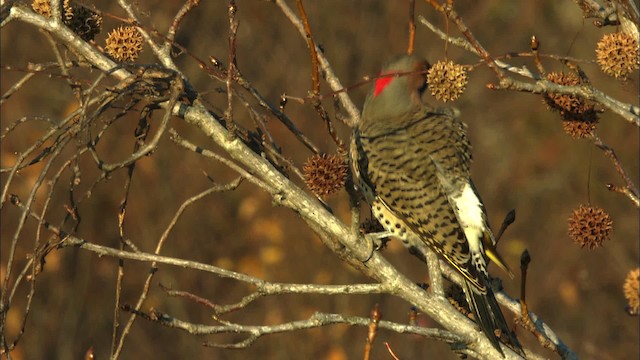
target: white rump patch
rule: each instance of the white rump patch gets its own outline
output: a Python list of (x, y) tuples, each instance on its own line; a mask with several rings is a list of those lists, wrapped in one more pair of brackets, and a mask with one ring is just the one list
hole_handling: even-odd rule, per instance
[(471, 253), (482, 254), (483, 252), (482, 245), (480, 240), (486, 226), (483, 217), (483, 206), (478, 197), (469, 183), (466, 183), (460, 195), (452, 198), (455, 208), (457, 217), (459, 222), (462, 227), (469, 244)]

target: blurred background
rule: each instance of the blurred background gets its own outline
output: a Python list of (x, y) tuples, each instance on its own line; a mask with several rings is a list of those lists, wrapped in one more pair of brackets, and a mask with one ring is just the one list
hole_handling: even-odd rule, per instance
[[(608, 158), (587, 140), (574, 140), (563, 132), (559, 114), (550, 112), (536, 94), (489, 91), (485, 85), (496, 80), (484, 65), (472, 71), (466, 93), (455, 104), (468, 124), (474, 151), (473, 175), (495, 228), (509, 210), (516, 208), (517, 218), (501, 242), (501, 253), (513, 270), (519, 269), (520, 253), (527, 248), (532, 257), (527, 284), (528, 305), (583, 359), (632, 359), (640, 357), (638, 317), (626, 315), (622, 284), (628, 271), (638, 266), (638, 211), (628, 199), (605, 188), (605, 183), (624, 184)], [(169, 236), (162, 255), (208, 263), (275, 282), (327, 284), (363, 283), (371, 281), (342, 263), (291, 210), (273, 206), (269, 195), (246, 181), (234, 191), (211, 195), (189, 207)], [(49, 254), (43, 274), (37, 277), (36, 290), (23, 337), (13, 355), (14, 359), (80, 359), (91, 346), (99, 360), (109, 358), (118, 261), (69, 247)], [(530, 36), (537, 35), (542, 52), (590, 60), (580, 65), (597, 88), (622, 101), (638, 104), (638, 74), (623, 82), (604, 76), (594, 62), (596, 41), (615, 28), (595, 28), (573, 1), (505, 1), (455, 1), (455, 7), (472, 32), (492, 55), (529, 51)], [(313, 34), (345, 87), (374, 74), (390, 56), (406, 51), (408, 1), (325, 0), (305, 2)], [(125, 344), (122, 358), (245, 359), (361, 359), (367, 330), (361, 327), (337, 326), (265, 336), (243, 351), (202, 347), (202, 341), (223, 342), (243, 340), (241, 335), (198, 337), (137, 319)], [(220, 183), (229, 182), (238, 175), (218, 163), (180, 148), (164, 136), (153, 155), (138, 161), (129, 197), (124, 233), (144, 251), (152, 252), (158, 239), (183, 201), (211, 186), (203, 171)], [(237, 61), (240, 72), (276, 107), (282, 94), (303, 98), (311, 88), (311, 65), (306, 43), (275, 4), (268, 1), (238, 1)], [(317, 311), (367, 317), (375, 304), (379, 304), (384, 319), (404, 323), (411, 305), (390, 295), (350, 296), (288, 295), (264, 298), (224, 319), (244, 324), (269, 325), (307, 318)], [(245, 284), (175, 267), (160, 266), (143, 309), (153, 308), (193, 323), (215, 324), (208, 309), (184, 299), (167, 297), (158, 284), (197, 294), (217, 304), (233, 303), (253, 290)], [(57, 76), (37, 75), (0, 108), (2, 129), (24, 117), (48, 117), (56, 122), (74, 109), (77, 103), (67, 81)], [(228, 55), (227, 1), (204, 1), (184, 20), (175, 40), (205, 62), (211, 55), (226, 62)], [(117, 209), (124, 195), (125, 171), (118, 171), (94, 189), (90, 198), (81, 204), (78, 236), (104, 246), (119, 247)], [(27, 64), (56, 61), (49, 43), (37, 29), (15, 21), (1, 30), (1, 90), (4, 94), (23, 74)], [(582, 249), (567, 237), (567, 220), (573, 209), (586, 202), (604, 208), (614, 220), (613, 236), (603, 247), (594, 250)], [(633, 182), (638, 186), (638, 128), (607, 111), (601, 115), (597, 131), (602, 140), (613, 147)], [(445, 343), (380, 330), (373, 349), (373, 359), (387, 359), (386, 341), (400, 359), (426, 358), (457, 359)], [(137, 116), (133, 113), (110, 128), (96, 150), (107, 160), (120, 161), (132, 152)], [(217, 90), (225, 85), (209, 77), (190, 56), (181, 55), (176, 62), (214, 112), (223, 113), (227, 95)], [(323, 152), (335, 153), (335, 146), (311, 105), (289, 101), (286, 113)], [(446, 57), (462, 64), (476, 64), (479, 59), (453, 46), (448, 46), (418, 22), (415, 52), (433, 62)], [(13, 166), (17, 156), (47, 131), (46, 122), (30, 121), (2, 140), (2, 169)], [(182, 1), (140, 1), (136, 3), (144, 25), (165, 32)], [(425, 267), (406, 252), (399, 242), (393, 240), (383, 255), (416, 282), (429, 281)], [(311, 154), (275, 118), (266, 123), (287, 157), (300, 167)], [(126, 261), (122, 303), (134, 305), (149, 269), (147, 264)], [(7, 255), (19, 216), (19, 210), (7, 202), (1, 211), (2, 279), (6, 275)], [(10, 342), (20, 332), (29, 286), (23, 284), (16, 293), (7, 320), (6, 335)], [(67, 170), (54, 190), (47, 216), (53, 224), (65, 217), (70, 175)], [(19, 239), (12, 282), (32, 252), (37, 224), (29, 220)], [(127, 17), (112, 1), (96, 1), (92, 5), (105, 12), (103, 30), (95, 42), (103, 46), (108, 32), (123, 23), (107, 14)], [(21, 172), (8, 191), (25, 199), (43, 169), (40, 163)], [(175, 118), (169, 124), (184, 137), (206, 149), (219, 150), (196, 129)], [(416, 13), (458, 37), (459, 33), (427, 4), (417, 0)], [(78, 192), (86, 191), (99, 174), (92, 159), (81, 158), (82, 177)], [(348, 195), (342, 191), (328, 200), (340, 220), (349, 222)], [(518, 327), (518, 337), (523, 344), (552, 359), (556, 355), (540, 347), (534, 337)], [(251, 128), (248, 112), (238, 103), (235, 109), (236, 121)], [(504, 287), (514, 297), (519, 297), (519, 275), (513, 280), (504, 279)], [(348, 92), (360, 107), (369, 88), (364, 85)], [(339, 137), (348, 142), (351, 129), (336, 120)], [(46, 183), (38, 194), (36, 209), (41, 209), (49, 189)], [(568, 70), (556, 61), (544, 60), (547, 71)], [(138, 63), (156, 62), (147, 47)], [(508, 62), (535, 68), (531, 60), (514, 58)], [(425, 326), (438, 326), (422, 315), (418, 321)], [(96, 77), (83, 69), (77, 77)], [(331, 102), (324, 102), (335, 121)], [(322, 83), (322, 93), (331, 91)], [(426, 102), (438, 103), (425, 95)]]

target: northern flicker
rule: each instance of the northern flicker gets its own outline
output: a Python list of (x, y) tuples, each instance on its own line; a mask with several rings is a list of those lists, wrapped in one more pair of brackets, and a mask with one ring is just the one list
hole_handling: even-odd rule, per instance
[(413, 56), (404, 56), (388, 64), (381, 72), (365, 101), (360, 122), (355, 128), (351, 145), (351, 161), (355, 182), (370, 205), (374, 215), (390, 235), (399, 238), (408, 246), (414, 246), (419, 242), (425, 243), (464, 277), (464, 289), (470, 307), (480, 328), (498, 351), (503, 354), (495, 329), (505, 335), (515, 350), (523, 354), (521, 346), (509, 329), (492, 291), (487, 270), (487, 257), (512, 275), (496, 251), (494, 237), (489, 227), (483, 204), (470, 177), (471, 146), (466, 134), (466, 124), (459, 120), (455, 110), (431, 108), (422, 102), (421, 96), (426, 87), (425, 72), (429, 64)]

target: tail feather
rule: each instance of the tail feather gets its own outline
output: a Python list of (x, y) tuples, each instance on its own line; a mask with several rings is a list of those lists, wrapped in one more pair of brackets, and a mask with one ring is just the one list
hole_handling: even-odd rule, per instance
[(477, 323), (480, 327), (482, 331), (492, 344), (500, 353), (504, 358), (504, 354), (500, 346), (500, 339), (495, 333), (496, 329), (507, 336), (514, 350), (524, 357), (524, 352), (521, 345), (517, 339), (508, 328), (506, 321), (496, 300), (490, 285), (486, 285), (486, 294), (479, 293), (469, 282), (465, 281), (465, 290), (470, 308), (474, 315)]

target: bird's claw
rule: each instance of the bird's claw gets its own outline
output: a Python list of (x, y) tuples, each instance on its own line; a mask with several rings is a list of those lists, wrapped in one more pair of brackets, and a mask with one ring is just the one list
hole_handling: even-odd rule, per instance
[(374, 253), (384, 248), (389, 240), (390, 233), (385, 231), (386, 232), (380, 232), (364, 234), (365, 239), (371, 244), (371, 250), (369, 256), (362, 262), (365, 263), (370, 260)]

